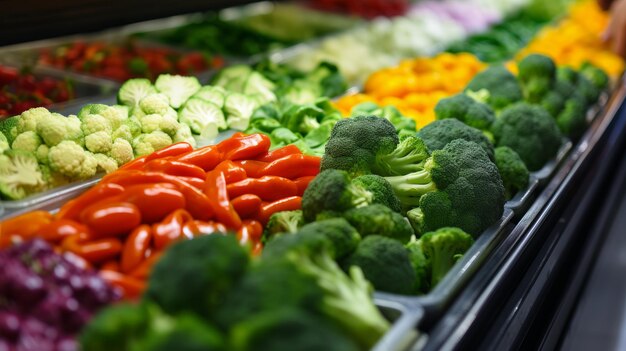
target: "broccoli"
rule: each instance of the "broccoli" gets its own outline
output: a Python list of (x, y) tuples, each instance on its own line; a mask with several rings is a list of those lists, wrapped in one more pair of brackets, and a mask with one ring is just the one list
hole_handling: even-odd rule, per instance
[(548, 161), (556, 155), (562, 142), (562, 136), (555, 120), (543, 108), (525, 103), (519, 103), (504, 110), (494, 124), (492, 129), (496, 142), (496, 146), (508, 146), (512, 149), (517, 152), (530, 171), (534, 171), (538, 170)]
[(166, 74), (161, 74), (156, 80), (154, 86), (158, 91), (168, 97), (170, 106), (176, 109), (180, 108), (185, 102), (202, 87), (197, 78)]
[(495, 119), (495, 113), (490, 106), (479, 102), (465, 94), (461, 93), (456, 95), (446, 98), (440, 100), (435, 107), (435, 115), (438, 120), (447, 119), (457, 119), (469, 126), (481, 130), (489, 130)]
[(420, 294), (426, 294), (430, 289), (430, 262), (427, 260), (422, 247), (422, 242), (413, 236), (410, 242), (405, 246), (408, 251), (410, 261), (416, 274), (416, 285), (414, 289), (415, 293)]
[(10, 146), (18, 134), (17, 130), (19, 121), (22, 116), (13, 116), (0, 121), (0, 132), (5, 136), (7, 141)]
[(303, 215), (301, 210), (294, 211), (283, 211), (275, 213), (271, 216), (268, 222), (265, 227), (263, 235), (263, 240), (266, 241), (272, 236), (279, 233), (293, 233), (297, 232), (299, 227), (301, 227), (304, 223)]
[(364, 237), (371, 235), (379, 235), (391, 238), (399, 241), (404, 244), (408, 243), (413, 235), (413, 231), (411, 226), (402, 215), (393, 211), (384, 205), (376, 204), (364, 207), (352, 209), (346, 212), (344, 216), (353, 227)]
[(31, 131), (27, 131), (18, 135), (13, 141), (11, 148), (14, 150), (19, 150), (32, 153), (37, 151), (40, 145), (42, 145), (42, 140), (36, 132)]
[[(330, 168), (346, 169), (358, 174), (372, 173), (384, 176), (389, 182), (404, 208), (412, 209), (418, 206), (423, 207), (413, 218), (418, 232), (436, 229), (445, 226), (458, 226), (471, 233), (477, 235), (502, 216), (504, 200), (504, 189), (496, 167), (491, 161), (485, 151), (476, 143), (460, 139), (454, 140), (440, 150), (434, 151), (431, 157), (427, 157), (422, 141), (415, 137), (407, 137), (399, 143), (391, 123), (384, 119), (364, 117), (356, 117), (336, 124), (322, 160), (322, 170)], [(364, 136), (376, 129), (378, 134)], [(303, 210), (307, 219), (305, 203), (303, 198)], [(442, 120), (437, 122), (451, 121), (462, 123), (454, 120)], [(315, 203), (324, 203), (322, 198)], [(327, 206), (336, 205), (334, 201)], [(323, 192), (324, 188), (314, 191)], [(328, 194), (335, 194), (334, 190)], [(307, 190), (312, 189), (311, 184)], [(341, 212), (348, 209), (342, 208)]]
[(561, 132), (571, 138), (575, 139), (581, 136), (585, 130), (587, 125), (586, 117), (587, 113), (586, 105), (584, 102), (584, 98), (577, 92), (575, 92), (572, 97), (567, 100), (562, 110), (556, 117), (556, 122)]
[(529, 181), (529, 172), (525, 164), (516, 152), (507, 146), (502, 146), (495, 149), (495, 153), (496, 165), (501, 176), (505, 190), (505, 197), (508, 199), (512, 198), (518, 191), (525, 189)]
[(458, 228), (448, 227), (443, 227), (434, 232), (430, 232), (426, 233), (420, 237), (421, 247), (424, 255), (430, 266), (430, 284), (431, 288), (437, 285), (460, 258), (474, 243), (473, 237)]
[(487, 102), (494, 110), (498, 111), (513, 103), (523, 100), (523, 93), (516, 78), (502, 65), (493, 65), (485, 70), (475, 75), (473, 79), (468, 84), (464, 90), (476, 92), (485, 89), (489, 92)]
[(344, 119), (337, 122), (326, 145), (325, 152), (321, 165), (321, 170), (330, 169), (338, 169), (347, 171), (356, 176), (371, 173), (371, 168), (374, 164), (378, 154), (386, 155), (394, 151), (400, 140), (393, 125), (385, 119), (374, 116), (358, 116), (353, 118)]
[(416, 273), (411, 263), (407, 249), (398, 241), (387, 237), (376, 235), (371, 235), (364, 238), (353, 253), (340, 263), (346, 272), (353, 266), (359, 267), (363, 272), (366, 279), (371, 282), (376, 290), (400, 294), (413, 294), (416, 284)]
[(244, 351), (290, 351), (296, 349), (300, 351), (317, 351), (321, 350), (332, 351), (356, 351), (361, 349), (355, 342), (335, 329), (326, 321), (312, 314), (293, 308), (277, 308), (276, 310), (266, 311), (251, 318), (235, 326), (232, 332), (233, 347), (237, 350)]
[[(329, 240), (331, 247), (329, 251), (334, 259), (338, 260), (344, 258), (355, 250), (361, 239), (360, 233), (344, 218), (331, 218), (329, 219), (319, 220), (315, 222), (304, 225), (295, 235), (299, 235), (322, 236)], [(400, 217), (397, 213), (393, 213)]]
[(156, 351), (169, 351), (173, 350), (180, 351), (224, 351), (228, 350), (224, 337), (215, 329), (203, 321), (192, 315), (181, 315), (173, 320), (166, 330), (159, 329), (160, 326), (154, 326), (152, 331), (146, 337), (144, 342), (137, 346), (137, 350)]
[(45, 184), (38, 162), (34, 153), (17, 150), (7, 150), (0, 154), (0, 194), (4, 198), (12, 200), (19, 200), (35, 192), (40, 191)]
[(526, 101), (533, 103), (539, 103), (542, 99), (551, 89), (556, 78), (556, 66), (553, 60), (548, 56), (537, 54), (532, 54), (523, 58), (518, 64), (518, 76)]
[(396, 212), (402, 212), (402, 206), (399, 199), (395, 194), (391, 185), (385, 178), (374, 174), (360, 176), (353, 179), (351, 183), (364, 188), (372, 193), (373, 197), (373, 203), (381, 204)]
[(303, 216), (306, 222), (314, 221), (318, 215), (328, 211), (333, 212), (342, 213), (350, 208), (370, 205), (373, 201), (373, 194), (361, 186), (352, 183), (347, 172), (336, 170), (327, 170), (322, 172), (313, 179), (305, 191), (302, 198), (302, 206)]
[(544, 108), (553, 117), (558, 115), (564, 107), (565, 101), (564, 95), (555, 90), (551, 90), (545, 94), (541, 100), (538, 105)]
[(304, 274), (289, 260), (283, 256), (266, 258), (256, 263), (232, 289), (217, 307), (213, 319), (222, 330), (228, 331), (235, 325), (252, 318), (256, 315), (268, 311), (274, 311), (283, 307), (307, 309), (313, 313), (321, 303), (324, 293), (312, 276)]
[(456, 139), (461, 139), (474, 142), (482, 147), (492, 161), (494, 158), (494, 147), (488, 138), (478, 129), (471, 127), (456, 119), (444, 119), (434, 121), (425, 126), (417, 132), (417, 136), (423, 140), (430, 152), (443, 149), (448, 143)]
[(574, 91), (584, 97), (585, 109), (591, 104), (596, 102), (602, 90), (602, 89), (598, 87), (584, 75), (576, 71), (569, 67), (559, 67), (557, 71), (557, 79), (573, 86)]
[(173, 314), (185, 312), (192, 312), (204, 317), (209, 316), (217, 307), (226, 295), (243, 275), (247, 269), (249, 260), (248, 253), (239, 245), (234, 236), (215, 235), (200, 236), (194, 239), (177, 243), (171, 246), (157, 263), (151, 273), (145, 297), (155, 302), (166, 312)]
[(584, 62), (580, 68), (579, 73), (588, 79), (598, 89), (602, 91), (608, 87), (610, 80), (609, 76), (600, 68), (594, 65), (589, 62)]

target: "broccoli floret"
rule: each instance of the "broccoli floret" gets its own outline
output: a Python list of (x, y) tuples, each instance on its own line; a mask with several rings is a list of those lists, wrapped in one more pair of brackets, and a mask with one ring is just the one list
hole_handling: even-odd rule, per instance
[(465, 90), (476, 92), (485, 89), (489, 92), (489, 96), (487, 102), (494, 110), (499, 111), (507, 106), (523, 99), (523, 93), (515, 77), (503, 65), (493, 65), (485, 70), (475, 75), (473, 79), (468, 84)]
[(562, 94), (555, 90), (551, 90), (546, 93), (541, 100), (539, 104), (542, 107), (552, 116), (556, 116), (560, 113), (564, 106), (565, 100)]
[(104, 131), (100, 131), (87, 135), (85, 138), (85, 148), (90, 151), (96, 153), (108, 153), (111, 149), (112, 145), (111, 134)]
[(494, 124), (492, 129), (496, 142), (496, 146), (508, 146), (518, 153), (530, 171), (535, 171), (541, 168), (544, 164), (555, 156), (562, 142), (562, 136), (555, 120), (543, 108), (525, 103), (519, 103), (504, 110)]
[(283, 307), (307, 309), (312, 312), (320, 305), (324, 294), (314, 278), (299, 271), (295, 265), (284, 257), (270, 257), (262, 260), (252, 267), (239, 282), (225, 297), (224, 301), (219, 304), (213, 317), (217, 325), (224, 330), (229, 330), (235, 325), (251, 318), (258, 314), (269, 311), (275, 311)]
[(474, 142), (482, 147), (492, 161), (494, 158), (494, 146), (486, 136), (478, 129), (471, 127), (456, 119), (445, 119), (433, 121), (418, 131), (417, 136), (421, 138), (431, 152), (443, 149), (447, 144), (456, 139), (461, 139)]
[(329, 252), (332, 257), (334, 254), (333, 244), (330, 239), (323, 235), (319, 235), (316, 233), (311, 231), (307, 231), (301, 234), (297, 233), (292, 234), (274, 235), (266, 244), (262, 252), (263, 259), (275, 257), (284, 257), (290, 252), (295, 252), (301, 255), (318, 255), (327, 252)]
[[(300, 229), (296, 234), (297, 235), (323, 236), (328, 239), (331, 245), (331, 250), (329, 251), (332, 257), (337, 260), (344, 258), (355, 250), (361, 239), (359, 232), (344, 218), (333, 218), (322, 220), (307, 224)], [(358, 213), (353, 216), (358, 217)], [(358, 218), (355, 219), (357, 222)]]
[(458, 228), (450, 227), (445, 227), (433, 232), (426, 233), (419, 238), (424, 255), (430, 266), (430, 284), (431, 288), (437, 285), (460, 258), (474, 243), (473, 237)]
[(170, 106), (176, 109), (180, 108), (185, 102), (201, 88), (201, 85), (196, 77), (186, 77), (177, 75), (161, 74), (156, 80), (154, 85), (157, 90), (168, 97)]
[(518, 191), (525, 189), (529, 181), (529, 172), (525, 164), (516, 152), (507, 146), (502, 146), (495, 149), (495, 153), (496, 165), (501, 176), (505, 190), (505, 197), (508, 199), (512, 198)]
[(314, 221), (318, 214), (329, 211), (333, 212), (342, 213), (351, 208), (366, 206), (373, 202), (373, 194), (361, 186), (352, 183), (347, 172), (338, 170), (327, 170), (320, 173), (309, 185), (305, 191), (302, 198), (302, 210), (305, 221), (310, 222)]
[(9, 145), (11, 144), (18, 134), (17, 132), (19, 120), (22, 116), (13, 116), (0, 121), (0, 133), (4, 135)]
[(279, 308), (272, 311), (267, 311), (251, 318), (234, 327), (232, 334), (233, 346), (236, 350), (245, 351), (259, 351), (263, 350), (280, 351), (290, 351), (296, 349), (300, 351), (356, 351), (361, 349), (352, 340), (333, 328), (332, 324), (312, 314), (292, 308)]
[(387, 237), (376, 235), (371, 235), (364, 238), (359, 244), (355, 251), (341, 263), (344, 270), (348, 271), (350, 267), (355, 266), (359, 267), (363, 272), (365, 278), (371, 282), (376, 290), (401, 294), (413, 294), (416, 284), (416, 274), (410, 261), (408, 252), (401, 242)]
[(249, 258), (247, 253), (239, 244), (234, 236), (226, 236), (215, 234), (198, 237), (194, 239), (177, 243), (171, 246), (157, 263), (153, 269), (149, 279), (148, 289), (145, 294), (146, 298), (155, 302), (166, 312), (173, 314), (185, 312), (192, 312), (205, 317), (209, 316), (247, 270)]
[(271, 216), (265, 228), (263, 235), (263, 239), (266, 240), (272, 236), (279, 233), (293, 233), (297, 232), (299, 227), (301, 227), (304, 223), (303, 215), (301, 210), (297, 210), (295, 211), (283, 211), (275, 213)]
[(416, 275), (416, 281), (415, 292), (419, 294), (427, 293), (430, 289), (430, 263), (424, 253), (422, 246), (422, 242), (413, 236), (410, 242), (405, 246), (408, 251), (410, 260)]
[(580, 68), (579, 73), (588, 79), (598, 89), (602, 91), (608, 87), (610, 80), (609, 76), (600, 68), (594, 65), (589, 62), (584, 62)]
[(402, 212), (402, 206), (399, 199), (395, 194), (391, 185), (385, 178), (374, 174), (370, 174), (357, 177), (353, 179), (352, 183), (365, 189), (371, 192), (373, 196), (372, 203), (381, 204), (396, 212)]
[(14, 140), (11, 146), (12, 150), (19, 150), (33, 153), (37, 151), (38, 147), (42, 144), (42, 140), (37, 133), (32, 131), (28, 131), (18, 135)]
[(372, 173), (371, 169), (376, 162), (377, 155), (386, 155), (394, 151), (399, 141), (396, 131), (393, 125), (385, 119), (374, 116), (359, 116), (338, 121), (335, 125), (325, 149), (325, 153), (321, 163), (321, 170), (330, 169), (338, 169), (347, 171), (357, 176)]
[(154, 351), (169, 351), (173, 350), (180, 351), (224, 351), (228, 350), (224, 337), (215, 329), (205, 322), (192, 315), (182, 315), (170, 321), (172, 322), (165, 328), (156, 325), (152, 328), (153, 332), (148, 334), (143, 343), (139, 345), (135, 345), (137, 350)]
[(17, 150), (7, 150), (0, 154), (0, 194), (4, 198), (15, 200), (21, 199), (29, 195), (42, 189), (45, 185), (43, 177), (34, 153)]
[(130, 161), (134, 158), (133, 149), (130, 143), (124, 139), (119, 138), (114, 140), (109, 155), (112, 159), (116, 161), (118, 167)]
[(364, 207), (352, 209), (346, 212), (344, 216), (348, 221), (363, 237), (371, 235), (379, 235), (391, 238), (399, 241), (404, 244), (408, 243), (413, 235), (412, 227), (409, 223), (403, 216), (383, 205), (378, 204), (375, 204)]
[(563, 109), (556, 117), (557, 124), (561, 132), (571, 138), (575, 139), (581, 136), (584, 132), (587, 126), (586, 114), (587, 114), (586, 104), (584, 102), (584, 98), (577, 91), (573, 96), (566, 101)]
[(450, 97), (439, 100), (439, 101), (435, 107), (435, 115), (438, 120), (447, 119), (457, 119), (469, 126), (481, 130), (489, 130), (495, 119), (495, 114), (489, 105), (481, 103), (466, 95), (461, 93)]
[(546, 94), (552, 88), (556, 75), (556, 66), (553, 60), (548, 56), (537, 54), (532, 54), (523, 58), (518, 64), (518, 78), (521, 84), (525, 99), (532, 103), (539, 103)]

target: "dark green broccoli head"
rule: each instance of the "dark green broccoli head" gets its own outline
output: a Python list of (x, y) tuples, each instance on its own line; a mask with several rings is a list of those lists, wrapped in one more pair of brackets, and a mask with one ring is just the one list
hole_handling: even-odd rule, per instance
[(552, 88), (556, 75), (556, 66), (553, 60), (548, 56), (537, 54), (532, 54), (523, 58), (518, 64), (518, 78), (521, 84), (523, 93), (526, 100), (533, 103), (539, 103), (546, 94)]
[(563, 98), (561, 99), (566, 99), (570, 97), (576, 91), (576, 87), (574, 83), (570, 82), (570, 81), (559, 76), (557, 76), (557, 79), (553, 87), (553, 92), (557, 93), (558, 94)]
[(303, 215), (301, 210), (296, 210), (294, 211), (283, 211), (275, 213), (271, 216), (265, 228), (263, 235), (263, 241), (265, 242), (272, 236), (279, 233), (295, 233), (304, 223)]
[(595, 103), (598, 99), (602, 91), (602, 90), (595, 86), (585, 75), (579, 74), (577, 80), (576, 89), (581, 95), (585, 97), (586, 105), (591, 105)]
[(327, 237), (310, 232), (307, 232), (302, 234), (298, 233), (290, 234), (279, 234), (272, 237), (265, 245), (262, 253), (262, 257), (272, 258), (273, 257), (283, 257), (291, 252), (295, 252), (304, 255), (315, 255), (325, 253), (332, 253), (334, 249), (333, 244)]
[(378, 175), (371, 174), (369, 175), (365, 175), (354, 178), (352, 182), (356, 185), (364, 188), (373, 194), (373, 203), (376, 203), (384, 205), (397, 212), (401, 212), (402, 209), (400, 201), (393, 191), (393, 189), (391, 185), (385, 178)]
[(502, 65), (493, 65), (474, 76), (465, 89), (467, 91), (477, 92), (483, 89), (487, 90), (489, 94), (487, 102), (494, 110), (498, 111), (513, 103), (523, 100), (523, 94), (516, 77), (512, 74)]
[(321, 170), (332, 169), (344, 170), (356, 175), (370, 174), (370, 168), (374, 163), (377, 156), (390, 153), (395, 149), (399, 141), (395, 128), (388, 120), (374, 116), (358, 116), (358, 117), (343, 119), (337, 122), (333, 129), (329, 140), (325, 148), (325, 153), (321, 162)]
[(461, 139), (474, 142), (481, 146), (492, 161), (493, 159), (493, 149), (494, 147), (487, 137), (478, 129), (471, 127), (456, 119), (446, 119), (442, 120), (437, 120), (430, 123), (417, 132), (418, 137), (422, 139), (430, 151), (441, 150), (450, 142), (457, 139)]
[[(436, 185), (436, 189), (423, 193), (419, 198), (419, 207), (409, 211), (407, 215), (417, 233), (422, 233), (443, 227), (452, 226), (459, 227), (476, 236), (499, 219), (502, 215), (505, 200), (503, 184), (497, 168), (480, 146), (474, 142), (458, 139), (449, 143), (445, 148), (433, 152), (431, 161), (427, 163), (425, 169), (429, 170), (432, 181)], [(418, 187), (405, 186), (408, 191), (419, 193)], [(394, 180), (391, 185), (398, 183)], [(400, 187), (398, 191), (405, 190)]]
[(371, 235), (379, 235), (391, 238), (399, 241), (404, 244), (408, 243), (414, 233), (410, 225), (403, 216), (383, 205), (378, 204), (374, 204), (369, 206), (353, 209), (346, 212), (345, 217), (363, 237)]
[(365, 206), (372, 203), (373, 199), (373, 194), (362, 187), (352, 183), (347, 172), (334, 169), (328, 169), (320, 173), (309, 185), (305, 191), (302, 198), (302, 210), (305, 221), (310, 222), (315, 220), (318, 214), (331, 211), (341, 213), (349, 209), (356, 207)]
[(595, 87), (600, 90), (604, 90), (608, 87), (610, 80), (609, 76), (600, 68), (594, 65), (589, 62), (585, 62), (581, 67), (579, 73), (581, 74), (589, 80), (590, 80)]
[(556, 76), (557, 74), (557, 80), (563, 81), (575, 85), (577, 82), (578, 77), (578, 73), (575, 70), (568, 66), (559, 66), (557, 69)]
[(312, 276), (302, 273), (293, 262), (283, 257), (266, 257), (251, 268), (219, 306), (213, 320), (222, 330), (228, 331), (237, 324), (253, 318), (255, 315), (280, 309), (282, 307), (299, 308), (314, 312), (318, 310), (324, 294)]
[(356, 351), (361, 350), (357, 344), (327, 321), (309, 313), (293, 308), (286, 307), (261, 313), (235, 326), (232, 332), (232, 342), (234, 350), (245, 351), (291, 351), (295, 349), (303, 351), (317, 351), (321, 350), (336, 351)]
[(424, 254), (421, 241), (414, 239), (405, 246), (409, 253), (409, 258), (416, 273), (416, 283), (415, 292), (419, 294), (426, 294), (430, 289), (430, 271), (431, 269), (429, 260), (427, 260)]
[[(361, 239), (360, 233), (344, 218), (333, 218), (329, 219), (321, 220), (304, 225), (297, 234), (298, 235), (322, 236), (326, 238), (330, 241), (332, 248), (330, 254), (334, 259), (339, 260), (353, 252), (356, 248)], [(351, 210), (346, 213), (349, 213), (353, 210)], [(368, 208), (369, 206), (362, 208)]]
[(496, 147), (495, 151), (496, 165), (503, 181), (505, 192), (505, 197), (508, 199), (512, 198), (516, 193), (523, 189), (525, 189), (529, 181), (529, 172), (525, 164), (516, 152), (507, 146)]
[(555, 90), (551, 90), (546, 93), (541, 100), (539, 104), (542, 107), (553, 117), (558, 115), (564, 107), (565, 99), (562, 94)]
[(586, 118), (587, 112), (587, 106), (584, 102), (584, 97), (579, 92), (575, 92), (565, 103), (563, 110), (557, 115), (556, 120), (558, 127), (563, 134), (575, 139), (581, 136), (587, 127), (587, 122)]
[(443, 227), (434, 232), (425, 233), (419, 240), (426, 260), (430, 263), (430, 275), (431, 279), (430, 286), (434, 287), (444, 278), (447, 273), (467, 250), (473, 245), (474, 241), (471, 235), (458, 228), (450, 227)]
[(437, 119), (457, 119), (469, 126), (482, 130), (489, 130), (495, 119), (495, 115), (493, 109), (487, 105), (477, 101), (465, 94), (461, 93), (450, 97), (439, 100), (435, 108), (435, 115)]
[(342, 266), (346, 271), (352, 266), (360, 267), (366, 279), (370, 281), (376, 290), (401, 294), (413, 294), (416, 284), (416, 274), (411, 263), (407, 249), (398, 241), (387, 237), (376, 235), (371, 235), (363, 239), (354, 253), (342, 261)]
[(530, 171), (536, 171), (543, 167), (546, 162), (555, 157), (562, 142), (562, 136), (556, 122), (544, 108), (524, 103), (519, 103), (504, 110), (494, 124), (492, 129), (496, 142), (496, 146), (508, 146), (517, 152), (524, 162)]
[(206, 317), (213, 312), (248, 268), (249, 255), (239, 244), (233, 235), (215, 235), (200, 236), (194, 239), (177, 243), (171, 246), (155, 266), (151, 273), (145, 297), (149, 300), (156, 302), (165, 312), (172, 314), (191, 312)]
[(191, 315), (181, 315), (174, 320), (173, 326), (168, 331), (159, 331), (155, 330), (153, 335), (145, 340), (147, 341), (137, 349), (149, 351), (169, 351), (173, 350), (182, 351), (224, 351), (228, 350), (224, 337), (216, 330), (205, 322)]

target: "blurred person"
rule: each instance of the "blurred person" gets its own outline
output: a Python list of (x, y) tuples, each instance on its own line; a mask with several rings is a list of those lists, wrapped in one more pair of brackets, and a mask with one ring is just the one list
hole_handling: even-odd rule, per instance
[(605, 10), (610, 10), (611, 16), (609, 24), (603, 36), (604, 41), (612, 41), (612, 49), (619, 55), (626, 58), (626, 0), (598, 0), (599, 5)]

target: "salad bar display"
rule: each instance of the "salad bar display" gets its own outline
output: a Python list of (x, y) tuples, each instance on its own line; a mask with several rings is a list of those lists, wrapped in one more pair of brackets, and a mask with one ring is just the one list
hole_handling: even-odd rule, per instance
[[(447, 312), (485, 267), (494, 267), (496, 249), (527, 232), (556, 187), (569, 184), (566, 168), (585, 159), (616, 114), (606, 103), (621, 104), (624, 63), (603, 44), (599, 36), (608, 17), (591, 1), (542, 8), (539, 1), (470, 1), (378, 2), (312, 1), (305, 4), (260, 4), (120, 29), (117, 36), (128, 36), (123, 45), (93, 37), (54, 40), (3, 49), (14, 58), (37, 54), (34, 69), (69, 76), (65, 81), (22, 75), (10, 65), (0, 71), (0, 263), (0, 350), (365, 350), (394, 351), (436, 348), (452, 333), (452, 323), (466, 316)], [(56, 104), (76, 97), (71, 78), (101, 80), (86, 75), (120, 82), (112, 92), (74, 101), (72, 108)], [(357, 14), (363, 19), (318, 10)]]

